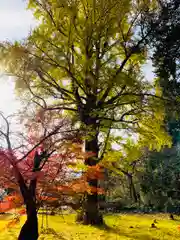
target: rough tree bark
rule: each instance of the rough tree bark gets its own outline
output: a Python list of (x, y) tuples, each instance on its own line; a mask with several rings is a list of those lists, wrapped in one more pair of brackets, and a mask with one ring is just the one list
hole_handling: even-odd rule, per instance
[[(84, 223), (87, 224), (95, 225), (99, 225), (103, 224), (103, 220), (102, 216), (99, 211), (98, 196), (97, 192), (94, 192), (90, 194), (87, 194), (86, 199), (85, 206), (84, 219)], [(88, 152), (88, 151), (93, 152), (95, 156), (90, 158), (86, 159), (86, 160), (85, 164), (89, 166), (94, 166), (99, 162), (97, 161), (99, 149), (98, 146), (98, 136), (97, 132), (93, 138), (89, 140), (86, 140), (85, 143), (85, 151)], [(99, 187), (98, 186), (98, 179), (87, 179), (89, 185), (95, 188)], [(96, 159), (96, 160), (93, 158), (95, 157)]]
[[(88, 157), (85, 161), (85, 165), (89, 166), (95, 166), (98, 162), (99, 149), (98, 140), (98, 125), (96, 120), (97, 119), (90, 116), (89, 112), (88, 110), (88, 115), (86, 111), (86, 113), (84, 117), (84, 123), (89, 129), (89, 134), (88, 139), (85, 140), (85, 151), (88, 152), (93, 152), (95, 156), (91, 157)], [(98, 197), (98, 193), (97, 192), (93, 192), (90, 194), (86, 193), (86, 200), (84, 206), (84, 210), (83, 223), (86, 224), (97, 225), (101, 225), (103, 224), (103, 220), (102, 216), (99, 211)], [(98, 179), (87, 179), (88, 184), (94, 188), (98, 188)], [(91, 108), (93, 105), (92, 103)]]
[[(85, 140), (85, 151), (88, 152), (93, 152), (95, 156), (91, 157), (88, 157), (85, 161), (85, 165), (89, 166), (94, 166), (98, 163), (99, 147), (98, 142), (99, 124), (97, 121), (96, 114), (95, 113), (93, 117), (93, 113), (96, 108), (97, 98), (96, 94), (93, 94), (89, 93), (85, 104), (82, 103), (78, 93), (78, 89), (76, 89), (76, 98), (79, 104), (78, 103), (78, 108), (79, 116), (86, 129), (88, 139)], [(82, 212), (77, 216), (77, 221), (83, 221), (84, 224), (98, 225), (102, 225), (103, 224), (103, 220), (102, 216), (99, 211), (98, 196), (97, 192), (93, 192), (90, 194), (86, 193), (86, 198), (85, 203), (84, 203)], [(87, 179), (88, 184), (93, 187), (96, 188), (98, 187), (98, 179)]]
[(26, 211), (27, 217), (26, 221), (21, 229), (18, 239), (19, 240), (37, 240), (39, 235), (38, 232), (38, 220), (37, 215), (36, 200), (35, 196), (36, 184), (36, 180), (32, 180), (28, 188), (25, 183), (23, 178), (20, 175), (19, 180), (19, 182), (20, 190), (24, 200), (24, 202), (26, 206)]
[(37, 240), (39, 235), (38, 232), (38, 222), (36, 206), (34, 202), (30, 201), (29, 200), (27, 204), (26, 202), (27, 219), (22, 228), (21, 229), (18, 239), (19, 240)]

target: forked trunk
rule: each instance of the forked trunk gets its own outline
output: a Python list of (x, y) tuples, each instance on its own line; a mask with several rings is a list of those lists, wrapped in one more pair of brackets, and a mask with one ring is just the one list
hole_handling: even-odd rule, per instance
[(19, 240), (37, 240), (39, 235), (38, 232), (38, 220), (37, 216), (36, 205), (32, 202), (31, 202), (26, 205), (27, 213), (27, 219), (22, 228), (21, 229), (18, 239)]

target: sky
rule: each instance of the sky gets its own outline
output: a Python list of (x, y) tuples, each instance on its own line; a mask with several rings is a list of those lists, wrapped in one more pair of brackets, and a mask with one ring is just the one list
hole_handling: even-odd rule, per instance
[[(8, 40), (12, 41), (16, 40), (20, 40), (26, 37), (30, 31), (30, 29), (34, 27), (36, 25), (36, 21), (35, 21), (31, 12), (26, 10), (26, 4), (24, 0), (0, 0), (0, 41), (4, 41)], [(2, 74), (0, 76), (0, 111), (3, 111), (5, 115), (8, 115), (16, 112), (16, 110), (20, 107), (20, 103), (16, 100), (16, 98), (13, 92), (14, 86), (11, 80), (6, 77)]]
[[(0, 0), (0, 41), (10, 40), (11, 41), (16, 40), (20, 40), (26, 37), (30, 31), (30, 29), (34, 27), (36, 23), (31, 12), (26, 10), (26, 5), (25, 0)], [(20, 109), (20, 104), (16, 98), (13, 92), (14, 87), (13, 82), (2, 74), (0, 77), (0, 111), (3, 111), (5, 115), (8, 115), (16, 112), (19, 107)], [(152, 80), (153, 76), (151, 64), (150, 62), (144, 67), (144, 71), (147, 79)]]

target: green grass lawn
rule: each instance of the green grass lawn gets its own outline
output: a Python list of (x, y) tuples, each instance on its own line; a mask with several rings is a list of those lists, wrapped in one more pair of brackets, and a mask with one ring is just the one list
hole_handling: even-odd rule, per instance
[[(128, 214), (120, 214), (122, 215), (106, 216), (105, 221), (108, 226), (108, 229), (101, 229), (90, 226), (85, 226), (75, 223), (75, 215), (55, 216), (48, 216), (49, 229), (45, 234), (41, 229), (42, 216), (39, 216), (39, 225), (41, 234), (39, 238), (41, 240), (53, 240), (57, 239), (68, 240), (110, 240), (130, 240), (134, 239), (141, 240), (171, 240), (180, 239), (180, 230), (178, 230), (178, 225), (180, 225), (180, 219), (175, 221), (169, 220), (167, 215), (160, 214), (154, 215), (140, 215), (136, 214), (132, 215)], [(22, 217), (21, 222), (14, 227), (8, 228), (10, 229), (4, 228), (10, 219), (10, 216), (0, 216), (0, 240), (16, 240), (20, 227), (23, 223), (26, 218)], [(155, 218), (159, 222), (155, 225), (157, 225), (157, 229), (151, 228), (151, 224)], [(45, 215), (44, 218), (45, 221)]]

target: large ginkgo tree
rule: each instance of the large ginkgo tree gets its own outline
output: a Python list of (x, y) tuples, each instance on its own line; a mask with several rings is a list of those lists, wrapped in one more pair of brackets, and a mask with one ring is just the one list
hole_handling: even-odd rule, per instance
[[(152, 29), (144, 32), (143, 23), (146, 12), (158, 11), (158, 6), (154, 0), (141, 1), (119, 0), (29, 0), (29, 7), (33, 12), (39, 23), (38, 27), (32, 31), (25, 41), (13, 43), (6, 42), (2, 44), (1, 59), (7, 73), (15, 76), (16, 84), (16, 90), (23, 99), (31, 100), (40, 107), (47, 111), (62, 110), (64, 115), (69, 113), (75, 124), (85, 132), (84, 139), (85, 151), (95, 153), (85, 160), (85, 164), (90, 167), (94, 166), (104, 158), (110, 158), (110, 154), (106, 154), (111, 148), (111, 143), (116, 142), (120, 146), (125, 143), (127, 138), (138, 139), (140, 145), (156, 148), (169, 144), (169, 139), (163, 128), (163, 105), (160, 91), (154, 84), (147, 81), (143, 76), (141, 69), (147, 58), (146, 40)], [(87, 224), (103, 224), (102, 217), (99, 212), (97, 190), (87, 194), (83, 220)], [(98, 188), (98, 179), (87, 179), (88, 183), (94, 189)]]

